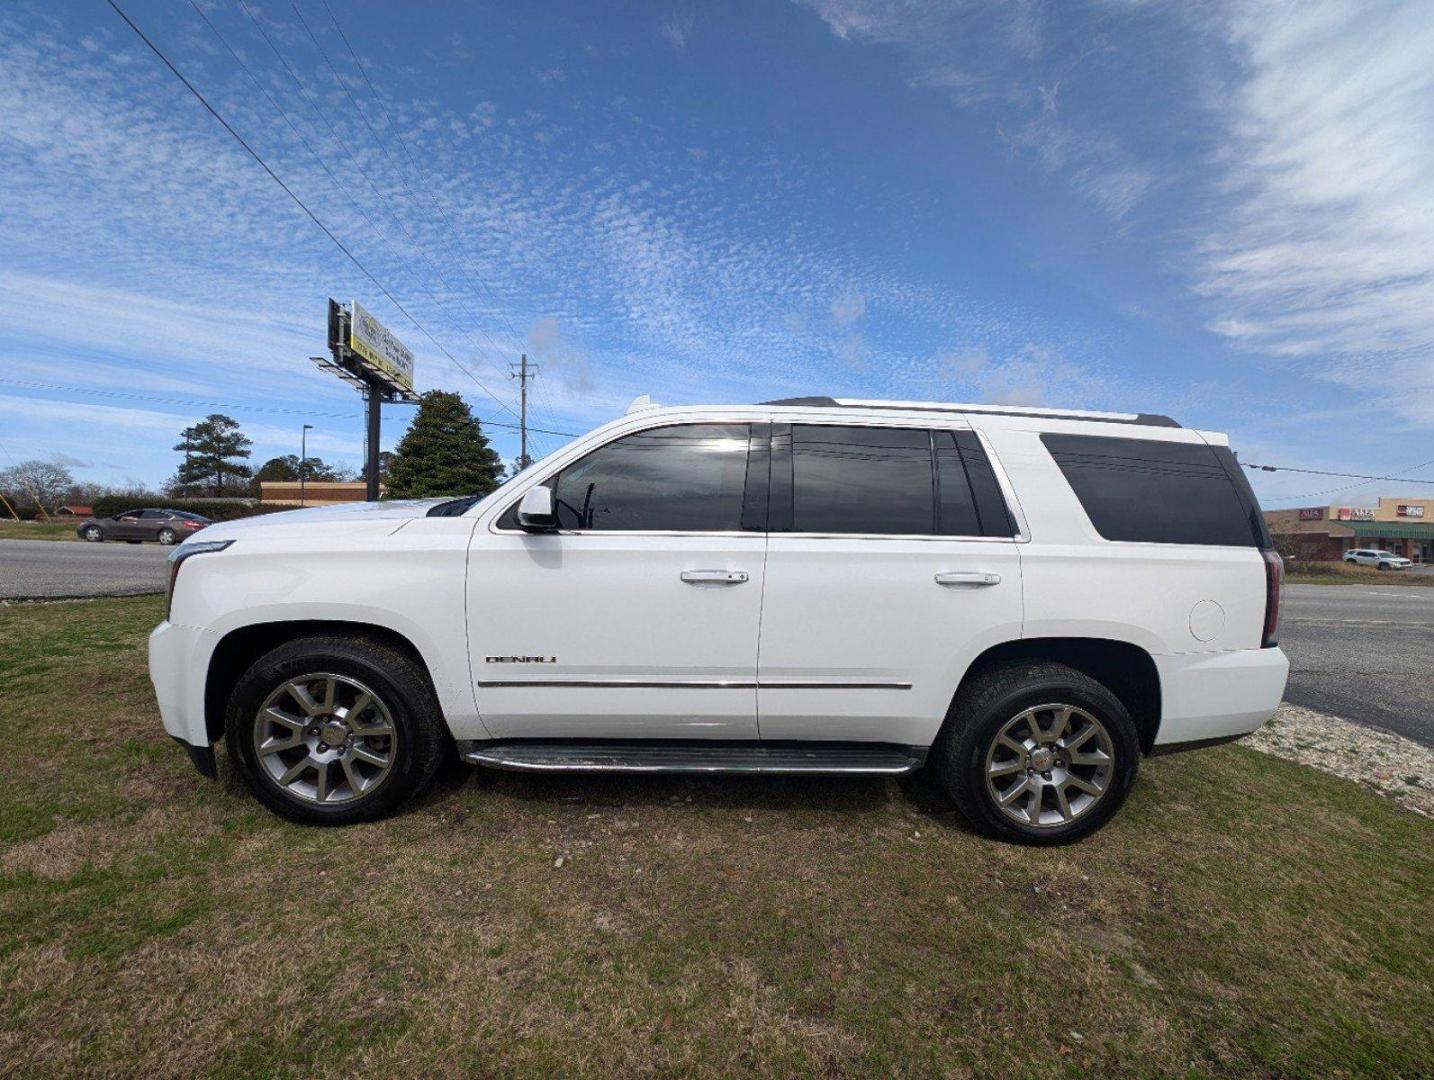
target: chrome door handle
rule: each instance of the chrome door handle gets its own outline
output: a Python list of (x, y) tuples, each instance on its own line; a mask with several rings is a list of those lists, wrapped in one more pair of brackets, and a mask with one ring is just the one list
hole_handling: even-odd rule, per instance
[(749, 578), (748, 572), (742, 571), (711, 570), (690, 570), (681, 572), (680, 577), (682, 581), (691, 584), (739, 584), (747, 582)]
[(936, 573), (934, 579), (937, 584), (944, 586), (968, 585), (973, 586), (992, 586), (1000, 583), (1001, 577), (999, 573), (976, 571), (954, 571)]

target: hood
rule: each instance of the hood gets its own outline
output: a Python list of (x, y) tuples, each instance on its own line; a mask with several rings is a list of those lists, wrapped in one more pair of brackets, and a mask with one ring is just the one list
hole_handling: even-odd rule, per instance
[(216, 522), (195, 533), (195, 541), (211, 541), (235, 538), (246, 535), (270, 534), (308, 527), (329, 528), (350, 528), (371, 526), (373, 531), (389, 532), (405, 521), (424, 516), (435, 506), (452, 500), (448, 498), (347, 503), (262, 514), (230, 521)]

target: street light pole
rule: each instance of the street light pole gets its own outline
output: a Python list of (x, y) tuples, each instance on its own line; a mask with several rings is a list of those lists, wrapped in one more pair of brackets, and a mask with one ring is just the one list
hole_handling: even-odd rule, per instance
[(307, 423), (302, 426), (301, 437), (301, 461), (299, 470), (300, 492), (300, 500), (301, 508), (305, 506), (306, 462), (306, 441), (307, 431), (312, 429), (313, 425)]

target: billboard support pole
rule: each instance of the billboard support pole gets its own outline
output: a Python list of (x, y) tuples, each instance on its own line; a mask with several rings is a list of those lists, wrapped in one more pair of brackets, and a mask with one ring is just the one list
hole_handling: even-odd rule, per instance
[(370, 383), (366, 392), (367, 406), (366, 467), (366, 501), (378, 501), (379, 497), (380, 410), (382, 395), (378, 386)]

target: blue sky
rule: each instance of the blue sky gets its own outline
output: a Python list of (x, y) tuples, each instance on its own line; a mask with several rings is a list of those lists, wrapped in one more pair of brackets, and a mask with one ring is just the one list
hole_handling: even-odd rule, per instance
[[(120, 0), (131, 16), (467, 372), (403, 317), (261, 171), (101, 0), (19, 3), (0, 13), (0, 461), (53, 456), (90, 480), (158, 483), (174, 469), (179, 429), (222, 405), (255, 441), (255, 461), (297, 450), (299, 424), (312, 422), (311, 452), (357, 466), (363, 438), (358, 395), (307, 363), (323, 347), (325, 298), (359, 298), (416, 351), (419, 386), (461, 390), (481, 418), (510, 423), (517, 393), (506, 366), (524, 350), (540, 364), (531, 423), (551, 431), (583, 432), (645, 392), (664, 403), (751, 401), (800, 394), (984, 401), (1167, 412), (1188, 425), (1226, 431), (1246, 461), (1434, 477), (1434, 248), (1434, 15), (1423, 3), (892, 2), (385, 4), (355, 0)], [(1434, 486), (1256, 474), (1267, 506), (1434, 491)], [(396, 442), (412, 409), (386, 409), (385, 445)], [(371, 88), (334, 29), (332, 12), (363, 62)], [(516, 433), (493, 426), (494, 444), (513, 456)], [(542, 453), (564, 440), (539, 434)]]

